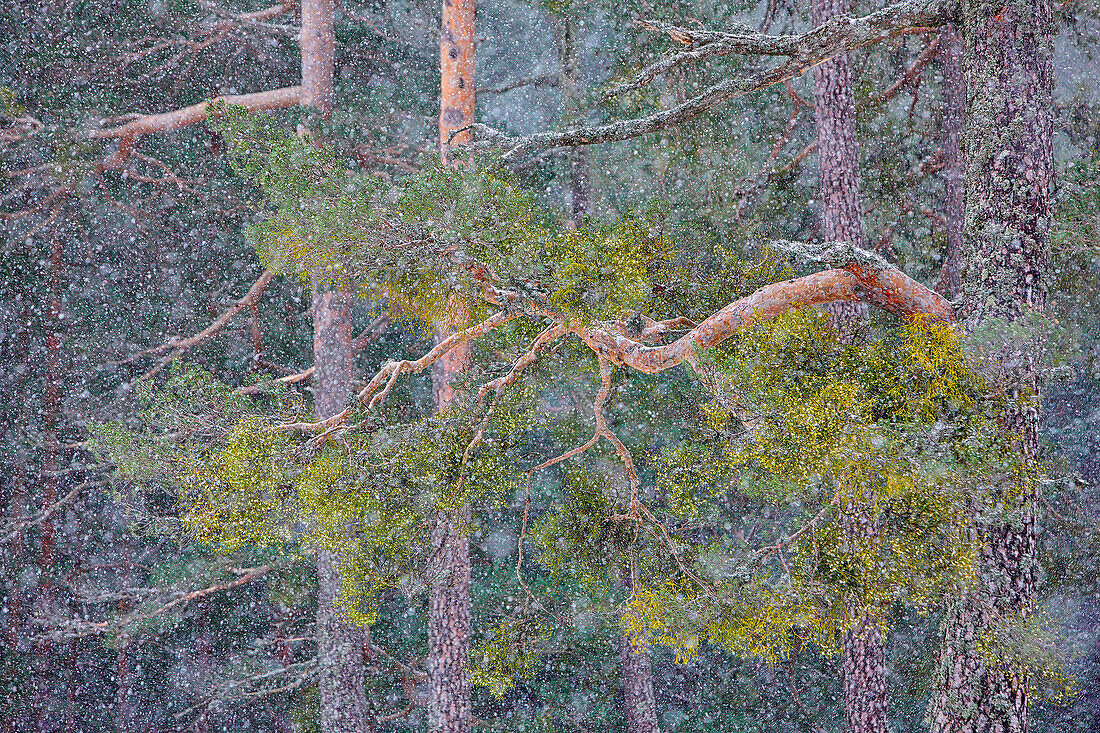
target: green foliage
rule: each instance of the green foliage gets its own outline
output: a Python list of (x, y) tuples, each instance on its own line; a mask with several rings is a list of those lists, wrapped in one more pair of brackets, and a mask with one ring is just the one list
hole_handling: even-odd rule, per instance
[(758, 324), (700, 361), (716, 401), (704, 406), (699, 437), (667, 451), (658, 478), (673, 507), (691, 506), (692, 495), (711, 508), (721, 482), (733, 479), (738, 490), (774, 508), (768, 546), (754, 550), (730, 534), (697, 545), (694, 569), (709, 585), (705, 587), (684, 576), (638, 587), (630, 600), (626, 623), (632, 634), (673, 648), (680, 657), (691, 657), (704, 639), (740, 654), (775, 662), (786, 657), (807, 638), (829, 653), (836, 651), (843, 632), (865, 615), (881, 619), (898, 603), (926, 614), (950, 589), (972, 585), (976, 549), (968, 532), (976, 478), (994, 482), (1016, 468), (1006, 467), (995, 423), (987, 417), (983, 381), (973, 374), (955, 329), (938, 322), (917, 318), (874, 336), (868, 330), (849, 343), (839, 340), (821, 312), (804, 309)]
[(671, 241), (660, 232), (655, 216), (627, 217), (610, 226), (592, 221), (574, 231), (501, 172), (469, 166), (445, 169), (430, 163), (419, 173), (390, 184), (372, 176), (350, 171), (331, 149), (277, 127), (267, 118), (221, 105), (218, 125), (230, 141), (235, 170), (261, 187), (269, 203), (261, 221), (251, 226), (248, 233), (265, 264), (297, 272), (314, 280), (388, 301), (403, 317), (427, 323), (444, 316), (454, 319), (483, 308), (476, 278), (537, 297), (579, 321), (616, 318), (649, 302), (652, 272), (671, 256)]
[(470, 680), (475, 684), (487, 687), (494, 696), (499, 698), (514, 687), (518, 679), (533, 677), (535, 670), (535, 665), (540, 659), (546, 643), (550, 639), (551, 629), (545, 619), (531, 613), (504, 619), (484, 632), (484, 640), (470, 655), (473, 666)]

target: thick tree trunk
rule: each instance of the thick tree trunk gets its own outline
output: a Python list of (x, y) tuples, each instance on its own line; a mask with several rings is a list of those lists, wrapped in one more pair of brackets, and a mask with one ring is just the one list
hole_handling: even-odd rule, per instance
[(620, 634), (620, 658), (624, 695), (625, 715), (628, 733), (658, 733), (659, 729), (653, 685), (651, 661), (648, 647), (634, 645), (628, 636)]
[[(848, 54), (843, 54), (814, 68), (814, 105), (818, 134), (818, 152), (820, 167), (821, 235), (825, 241), (846, 241), (857, 247), (863, 247), (859, 167), (852, 69)], [(885, 652), (882, 635), (877, 620), (854, 608), (853, 628), (845, 634), (843, 646), (844, 702), (845, 729), (850, 733), (885, 733), (889, 730), (886, 684)], [(835, 302), (826, 306), (831, 322), (843, 338), (849, 338), (868, 311), (867, 306), (859, 302)], [(849, 0), (812, 0), (813, 22), (819, 26), (835, 16), (848, 16), (850, 8)], [(873, 523), (866, 521), (848, 521), (846, 531), (874, 532)], [(864, 519), (867, 513), (859, 506), (849, 508), (852, 517)]]
[(944, 179), (945, 185), (945, 208), (947, 248), (941, 272), (939, 291), (951, 300), (958, 298), (961, 291), (960, 257), (965, 223), (965, 199), (964, 172), (961, 151), (961, 139), (965, 125), (966, 89), (962, 68), (963, 47), (958, 29), (952, 25), (946, 25), (940, 31), (940, 51), (943, 74), (944, 113), (943, 120)]
[[(428, 660), (430, 728), (435, 733), (468, 733), (471, 729), (471, 692), (468, 668), (471, 626), (470, 564), (468, 530), (470, 511), (468, 506), (440, 508), (430, 535), (433, 569), (429, 592), (429, 641)], [(449, 155), (450, 147), (469, 141), (470, 132), (452, 133), (475, 122), (475, 0), (443, 0), (440, 49), (441, 97), (439, 124), (441, 161), (446, 165), (455, 164)], [(469, 350), (466, 345), (452, 351), (434, 365), (432, 374), (434, 403), (437, 411), (451, 407), (458, 399), (452, 381), (467, 366)], [(437, 344), (452, 333), (455, 323), (445, 318), (435, 325), (435, 338)]]
[[(966, 170), (966, 215), (961, 262), (964, 324), (971, 331), (991, 319), (1013, 321), (1044, 306), (1053, 176), (1052, 135), (1052, 9), (1046, 0), (1012, 0), (1008, 3), (965, 2), (963, 6), (967, 115), (963, 146)], [(1028, 730), (1027, 675), (1008, 660), (994, 668), (986, 664), (978, 640), (1026, 616), (1032, 609), (1037, 570), (1035, 509), (1036, 495), (1032, 482), (1013, 473), (994, 486), (984, 487), (984, 517), (974, 529), (982, 546), (976, 586), (959, 593), (946, 614), (938, 684), (929, 713), (932, 733), (1022, 733)], [(1007, 437), (1026, 465), (1036, 459), (1040, 403), (1036, 341), (1015, 342), (1008, 336), (1002, 342), (987, 345), (1001, 358), (1006, 407), (999, 418)]]
[(441, 159), (445, 165), (450, 163), (449, 152), (452, 146), (459, 145), (470, 141), (471, 135), (469, 131), (458, 133), (451, 137), (453, 132), (475, 123), (475, 61), (476, 43), (475, 34), (476, 0), (443, 0), (440, 48), (441, 90), (441, 107), (439, 125)]
[[(340, 610), (342, 591), (338, 553), (321, 548), (317, 553), (318, 593), (317, 628), (319, 682), (322, 733), (363, 733), (370, 728), (364, 687), (365, 683), (364, 649), (366, 629), (344, 619)], [(319, 287), (313, 295), (314, 357), (315, 370), (313, 377), (316, 418), (324, 419), (341, 411), (350, 392), (353, 360), (350, 310), (354, 295), (338, 290), (323, 291)]]

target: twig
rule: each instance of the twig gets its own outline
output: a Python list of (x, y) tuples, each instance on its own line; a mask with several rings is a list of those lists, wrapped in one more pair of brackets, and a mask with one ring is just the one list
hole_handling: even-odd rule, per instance
[(105, 480), (87, 481), (77, 484), (62, 498), (40, 512), (35, 517), (24, 520), (10, 529), (8, 534), (0, 540), (0, 544), (9, 542), (15, 538), (22, 532), (32, 527), (37, 526), (48, 520), (59, 510), (76, 499), (84, 489), (94, 486), (106, 485), (109, 481)]
[(258, 394), (264, 391), (268, 388), (277, 384), (292, 384), (308, 380), (313, 374), (315, 370), (315, 366), (311, 366), (306, 370), (256, 384), (238, 388), (234, 390), (233, 394), (247, 395)]

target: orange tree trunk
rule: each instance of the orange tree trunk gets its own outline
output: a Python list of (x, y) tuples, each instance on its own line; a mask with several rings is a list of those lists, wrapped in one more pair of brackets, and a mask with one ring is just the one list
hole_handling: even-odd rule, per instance
[[(429, 643), (428, 662), (430, 721), (432, 731), (442, 733), (468, 733), (471, 728), (471, 703), (468, 667), (471, 627), (471, 601), (469, 539), (467, 533), (470, 507), (442, 507), (437, 513), (431, 535), (431, 551), (435, 563), (429, 590)], [(451, 147), (470, 140), (469, 132), (453, 133), (473, 123), (475, 118), (475, 91), (474, 82), (476, 1), (472, 0), (444, 0), (440, 43), (441, 103), (439, 123), (441, 161), (447, 166), (456, 163), (450, 156)], [(464, 369), (468, 361), (468, 346), (462, 345), (435, 364), (432, 374), (434, 403), (437, 410), (445, 409), (456, 403), (457, 395), (452, 385), (455, 375)], [(454, 321), (443, 319), (436, 324), (435, 337), (437, 344), (453, 332)]]

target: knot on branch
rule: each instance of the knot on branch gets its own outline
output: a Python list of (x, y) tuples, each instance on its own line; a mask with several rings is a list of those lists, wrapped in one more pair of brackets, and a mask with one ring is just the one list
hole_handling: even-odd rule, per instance
[(787, 240), (770, 240), (769, 246), (802, 260), (818, 263), (827, 268), (843, 269), (855, 264), (877, 270), (886, 270), (895, 269), (885, 259), (876, 253), (864, 250), (848, 242), (833, 241), (818, 243), (810, 243)]

